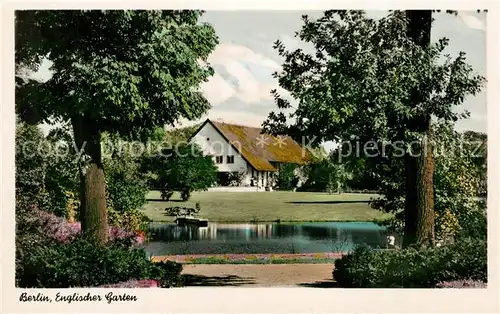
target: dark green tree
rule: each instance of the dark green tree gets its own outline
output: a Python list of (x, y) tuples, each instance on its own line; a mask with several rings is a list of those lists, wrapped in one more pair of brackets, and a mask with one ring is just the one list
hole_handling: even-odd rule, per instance
[[(210, 106), (198, 87), (212, 75), (213, 71), (205, 61), (218, 43), (218, 39), (212, 26), (199, 22), (201, 11), (106, 10), (47, 10), (43, 11), (16, 11), (16, 110), (23, 119), (31, 123), (46, 122), (66, 122), (71, 124), (77, 148), (84, 147), (87, 162), (80, 161), (81, 220), (83, 230), (102, 244), (106, 241), (106, 205), (101, 143), (102, 132), (118, 133), (125, 138), (144, 139), (159, 126), (171, 125), (181, 118), (198, 119)], [(27, 80), (20, 75), (23, 69), (36, 69), (44, 57), (52, 62), (52, 77), (46, 82)]]
[(359, 153), (370, 156), (371, 161), (377, 165), (379, 175), (387, 180), (381, 180), (386, 186), (385, 192), (396, 194), (400, 189), (392, 183), (404, 183), (404, 198), (397, 199), (405, 206), (405, 243), (432, 244), (434, 228), (432, 219), (433, 199), (433, 160), (428, 139), (432, 139), (431, 119), (452, 123), (468, 114), (451, 110), (462, 103), (467, 95), (478, 93), (484, 81), (483, 77), (474, 75), (473, 70), (465, 61), (465, 55), (462, 51), (456, 58), (442, 54), (449, 41), (445, 37), (432, 44), (427, 44), (428, 26), (423, 26), (424, 30), (415, 28), (415, 21), (426, 22), (431, 15), (425, 12), (413, 13), (393, 11), (386, 17), (376, 20), (369, 18), (361, 11), (326, 11), (322, 17), (315, 21), (303, 16), (304, 24), (297, 37), (313, 46), (316, 53), (307, 53), (300, 49), (288, 52), (282, 42), (276, 41), (275, 48), (285, 61), (281, 72), (275, 74), (281, 87), (289, 92), (297, 102), (288, 118), (284, 110), (292, 110), (292, 104), (284, 97), (273, 91), (279, 111), (271, 113), (263, 127), (273, 134), (286, 133), (295, 136), (315, 136), (315, 142), (344, 140), (349, 142), (352, 154)]
[(183, 200), (187, 200), (193, 191), (204, 190), (216, 183), (217, 179), (217, 168), (210, 156), (204, 156), (200, 148), (194, 144), (184, 144), (171, 149), (165, 149), (162, 155), (151, 156), (143, 161), (143, 170), (148, 171), (153, 173), (157, 179), (156, 185), (163, 191), (169, 194), (168, 199), (173, 191), (180, 191)]
[(279, 170), (277, 176), (277, 184), (279, 189), (282, 190), (291, 190), (295, 188), (298, 182), (298, 179), (295, 173), (297, 166), (296, 164), (292, 164), (289, 163), (285, 164), (279, 165)]

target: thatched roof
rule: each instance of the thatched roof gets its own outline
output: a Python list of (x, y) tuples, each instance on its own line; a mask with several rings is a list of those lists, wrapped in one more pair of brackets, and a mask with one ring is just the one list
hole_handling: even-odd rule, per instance
[(306, 148), (301, 146), (289, 136), (274, 136), (267, 134), (262, 134), (262, 129), (253, 127), (225, 123), (208, 120), (200, 127), (200, 131), (208, 122), (232, 145), (253, 168), (260, 171), (278, 171), (270, 162), (283, 163), (306, 164), (312, 156), (310, 151)]

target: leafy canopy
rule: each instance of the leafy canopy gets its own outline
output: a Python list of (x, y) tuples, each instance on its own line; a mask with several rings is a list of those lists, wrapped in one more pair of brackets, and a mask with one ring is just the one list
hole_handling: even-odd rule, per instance
[[(485, 201), (477, 197), (480, 190), (481, 181), (486, 177), (485, 142), (484, 134), (474, 134), (469, 131), (461, 133), (454, 130), (452, 124), (440, 124), (434, 126), (434, 143), (435, 167), (434, 178), (436, 225), (437, 237), (442, 238), (448, 236), (457, 236), (481, 238), (486, 238), (486, 220)], [(379, 190), (383, 196), (374, 200), (371, 204), (374, 208), (396, 213), (395, 217), (387, 222), (390, 227), (397, 230), (402, 228), (404, 202), (404, 171), (401, 158), (393, 158), (390, 163), (380, 166), (367, 162), (367, 168), (384, 175), (376, 178)], [(475, 137), (481, 140), (474, 142)]]
[[(416, 45), (406, 34), (407, 19), (404, 12), (394, 10), (386, 17), (377, 20), (367, 17), (363, 11), (340, 11), (330, 10), (317, 20), (311, 20), (307, 15), (303, 16), (303, 27), (295, 36), (314, 47), (315, 53), (308, 53), (301, 49), (290, 51), (278, 40), (274, 47), (285, 60), (281, 71), (274, 74), (280, 86), (291, 94), (298, 104), (292, 104), (275, 90), (273, 91), (279, 111), (271, 113), (263, 126), (270, 132), (317, 137), (316, 142), (348, 139), (352, 136), (362, 141), (373, 140), (379, 142), (413, 139), (422, 134), (418, 121), (430, 116), (443, 121), (455, 121), (469, 113), (456, 113), (452, 108), (462, 103), (467, 95), (478, 93), (484, 81), (483, 77), (473, 75), (473, 69), (465, 61), (465, 54), (461, 52), (454, 58), (443, 53), (449, 41), (444, 38), (426, 48)], [(412, 91), (417, 91), (421, 97), (417, 106), (412, 105)], [(287, 116), (287, 110), (293, 111)]]
[(194, 119), (199, 117), (209, 108), (209, 104), (197, 87), (212, 75), (213, 71), (206, 61), (209, 55), (218, 43), (218, 39), (212, 26), (198, 21), (202, 12), (185, 10), (180, 11), (128, 10), (66, 10), (60, 11), (49, 10), (45, 11), (16, 11), (16, 63), (18, 69), (25, 68), (36, 69), (44, 57), (52, 62), (52, 76), (46, 83), (17, 77), (16, 104), (21, 115), (36, 121), (49, 119), (66, 121), (74, 116), (85, 115), (99, 126), (100, 131), (117, 132), (125, 136), (138, 136), (165, 124), (172, 124), (180, 118)]
[(203, 156), (202, 150), (195, 144), (184, 145), (177, 145), (174, 149), (165, 149), (161, 155), (151, 156), (146, 157), (143, 161), (143, 170), (151, 172), (157, 178), (155, 183), (161, 188), (171, 191), (183, 191), (181, 190), (191, 191), (204, 190), (216, 183), (217, 179), (217, 168), (210, 156)]

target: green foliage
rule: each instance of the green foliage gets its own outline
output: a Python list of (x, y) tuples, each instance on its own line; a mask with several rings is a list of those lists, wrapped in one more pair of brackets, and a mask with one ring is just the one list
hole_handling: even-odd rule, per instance
[(187, 144), (189, 140), (194, 134), (202, 124), (197, 124), (195, 125), (186, 127), (176, 128), (167, 131), (165, 134), (164, 140), (170, 145), (174, 145), (172, 146), (178, 145)]
[(100, 131), (117, 132), (124, 136), (138, 136), (145, 133), (150, 134), (156, 127), (174, 123), (180, 118), (197, 119), (209, 108), (209, 104), (197, 87), (212, 75), (213, 71), (205, 61), (218, 43), (218, 39), (212, 26), (198, 21), (203, 12), (188, 10), (175, 11), (168, 10), (46, 10), (42, 11), (16, 11), (16, 18), (16, 63), (19, 67), (31, 65), (35, 68), (46, 55), (52, 63), (53, 76), (46, 82), (17, 80), (16, 101), (18, 113), (35, 112), (41, 120), (51, 117), (65, 120), (81, 114), (98, 125)]
[(315, 161), (307, 165), (302, 167), (302, 171), (307, 178), (306, 182), (301, 186), (300, 190), (309, 191), (319, 191), (323, 192), (326, 191), (331, 192), (336, 191), (340, 192), (341, 188), (345, 185), (348, 175), (343, 165), (334, 163), (330, 157), (329, 157)]
[[(101, 135), (105, 131), (130, 139), (145, 139), (155, 133), (160, 126), (171, 125), (183, 118), (190, 120), (199, 118), (211, 107), (198, 87), (214, 73), (206, 60), (219, 41), (212, 26), (199, 21), (202, 12), (190, 10), (64, 10), (20, 11), (15, 13), (16, 33), (16, 111), (23, 119), (32, 123), (45, 122), (72, 122), (75, 141), (78, 145), (86, 144), (85, 154), (89, 156), (89, 167), (82, 167), (80, 179), (86, 178), (88, 185), (82, 185), (81, 203), (85, 210), (82, 219), (84, 232), (92, 234), (101, 242), (105, 242), (106, 216), (106, 203), (104, 199), (105, 182), (102, 174)], [(26, 78), (21, 72), (26, 68), (36, 69), (44, 58), (51, 62), (52, 76), (44, 82)]]
[(486, 214), (485, 201), (477, 199), (482, 173), (486, 170), (480, 165), (476, 164), (477, 160), (474, 153), (475, 148), (472, 142), (461, 134), (450, 129), (450, 127), (442, 126), (437, 133), (437, 141), (443, 151), (436, 155), (435, 184), (435, 190), (436, 198), (435, 211), (438, 215), (442, 215), (447, 211), (453, 215), (456, 219), (459, 227), (452, 236), (458, 236), (486, 238)]
[(29, 125), (18, 120), (16, 126), (15, 179), (16, 197), (15, 218), (16, 222), (15, 227), (16, 236), (15, 241), (15, 260), (16, 286), (20, 281), (20, 275), (24, 273), (24, 265), (23, 261), (30, 256), (33, 247), (41, 246), (48, 240), (42, 231), (41, 227), (37, 222), (34, 212), (38, 207), (42, 200), (41, 194), (44, 185), (46, 166), (41, 155), (37, 153), (37, 143), (43, 142), (44, 135), (38, 127)]
[(136, 210), (146, 203), (146, 195), (149, 191), (146, 178), (140, 170), (140, 163), (126, 154), (120, 154), (119, 156), (115, 156), (104, 160), (104, 166), (109, 194), (113, 209), (119, 212), (124, 212)]
[(17, 121), (16, 128), (15, 142), (16, 148), (15, 156), (16, 176), (16, 195), (23, 195), (32, 199), (33, 203), (37, 204), (44, 186), (46, 166), (44, 162), (43, 155), (38, 153), (38, 145), (44, 141), (44, 136), (40, 129), (36, 126), (29, 125), (21, 121)]
[(19, 120), (16, 127), (16, 187), (19, 195), (31, 196), (32, 204), (36, 205), (45, 210), (56, 214), (60, 216), (67, 216), (68, 212), (68, 205), (72, 200), (71, 195), (77, 193), (78, 183), (78, 179), (76, 169), (76, 160), (74, 151), (70, 143), (69, 139), (58, 136), (56, 130), (45, 137), (38, 126), (30, 125)]
[(73, 145), (73, 141), (68, 130), (64, 126), (60, 128), (52, 130), (44, 140), (44, 143), (52, 148), (44, 153), (44, 162), (46, 165), (46, 169), (43, 196), (44, 194), (44, 201), (40, 208), (62, 217), (68, 217), (69, 213), (68, 211), (70, 204), (78, 194), (79, 185), (79, 180), (77, 168), (77, 153)]
[(24, 194), (16, 194), (16, 199), (15, 218), (16, 222), (15, 229), (16, 234), (15, 239), (15, 276), (16, 286), (20, 286), (22, 279), (21, 279), (27, 271), (25, 267), (27, 259), (31, 258), (33, 252), (33, 248), (42, 247), (49, 242), (47, 235), (43, 232), (42, 228), (35, 216), (34, 211), (38, 208), (34, 205), (32, 196)]
[(431, 288), (441, 281), (450, 281), (466, 279), (478, 280), (487, 282), (487, 241), (466, 239), (464, 240), (445, 247), (435, 248), (416, 248), (412, 247), (402, 250), (373, 250), (366, 247), (358, 247), (351, 253), (336, 261), (333, 273), (334, 278), (342, 287), (359, 288)]
[[(263, 127), (272, 134), (288, 134), (295, 137), (304, 136), (315, 139), (316, 144), (326, 141), (345, 141), (350, 143), (350, 153), (365, 159), (378, 182), (378, 190), (385, 197), (374, 202), (374, 207), (390, 212), (398, 212), (402, 219), (401, 211), (405, 204), (405, 177), (412, 177), (416, 170), (409, 167), (410, 176), (405, 173), (404, 155), (414, 140), (418, 142), (427, 131), (426, 122), (431, 115), (438, 124), (454, 124), (458, 119), (468, 117), (468, 113), (457, 110), (467, 96), (477, 94), (485, 82), (484, 78), (475, 74), (471, 66), (466, 63), (465, 54), (461, 52), (455, 57), (444, 54), (449, 39), (443, 38), (427, 46), (421, 46), (408, 36), (408, 18), (405, 12), (393, 11), (387, 16), (377, 20), (370, 18), (362, 11), (345, 11), (329, 10), (316, 20), (303, 15), (303, 26), (296, 36), (313, 47), (313, 54), (300, 49), (289, 51), (282, 42), (277, 41), (274, 47), (285, 61), (281, 70), (275, 74), (281, 88), (285, 89), (297, 102), (293, 104), (274, 89), (273, 93), (279, 112), (271, 112)], [(371, 142), (377, 147), (366, 150), (364, 144)], [(360, 143), (361, 151), (356, 149)]]
[(123, 229), (131, 231), (141, 231), (145, 233), (148, 231), (148, 224), (149, 220), (146, 215), (138, 209), (128, 210), (129, 211), (120, 212), (112, 208), (108, 208), (108, 223), (111, 225), (123, 228)]
[(153, 172), (158, 178), (157, 185), (162, 189), (169, 191), (180, 191), (185, 197), (189, 198), (190, 192), (200, 190), (204, 190), (213, 185), (217, 179), (217, 169), (212, 159), (208, 156), (203, 156), (201, 149), (194, 144), (178, 146), (175, 150), (171, 150), (162, 155), (154, 156), (148, 158), (144, 161), (143, 170)]
[[(434, 126), (435, 171), (434, 176), (436, 227), (436, 234), (439, 240), (456, 237), (476, 237), (486, 239), (486, 214), (485, 201), (477, 198), (478, 190), (481, 183), (481, 177), (485, 175), (485, 164), (480, 165), (477, 159), (487, 161), (475, 152), (478, 144), (471, 141), (462, 133), (454, 131), (451, 124), (439, 124)], [(382, 165), (368, 164), (370, 168), (386, 175), (379, 177), (379, 190), (384, 197), (373, 200), (372, 207), (388, 212), (397, 212), (396, 216), (386, 223), (392, 229), (401, 231), (403, 217), (404, 185), (402, 164), (400, 159), (396, 158)]]
[[(141, 146), (134, 147), (131, 142), (127, 142), (117, 134), (104, 133), (101, 142), (109, 147), (104, 156), (103, 161), (106, 179), (107, 193), (107, 212), (109, 224), (133, 231), (141, 230), (145, 232), (147, 229), (147, 218), (139, 210), (146, 202), (146, 195), (149, 191), (147, 174), (142, 172), (140, 162), (142, 157), (147, 151)], [(160, 138), (165, 135), (158, 128), (152, 136), (152, 141)]]
[(118, 245), (112, 245), (101, 247), (83, 239), (78, 239), (69, 243), (48, 245), (40, 247), (34, 247), (32, 253), (23, 260), (24, 271), (19, 283), (19, 287), (56, 288), (83, 287), (93, 287), (106, 284), (111, 284), (134, 279), (150, 279), (159, 280), (162, 287), (169, 287), (179, 285), (182, 265), (173, 262), (155, 263), (150, 260), (143, 249), (132, 249)]
[(298, 167), (296, 164), (284, 163), (286, 164), (281, 164), (279, 167), (279, 171), (277, 177), (277, 183), (279, 190), (290, 190), (294, 189), (297, 185), (298, 181), (298, 177), (296, 176), (295, 172)]
[[(302, 50), (288, 51), (282, 42), (277, 41), (274, 47), (285, 60), (282, 71), (275, 74), (281, 87), (289, 92), (299, 102), (288, 120), (283, 112), (271, 113), (265, 127), (276, 134), (282, 132), (316, 137), (317, 142), (342, 139), (348, 139), (353, 135), (363, 142), (371, 139), (377, 142), (415, 139), (421, 132), (410, 123), (423, 116), (434, 115), (438, 120), (453, 121), (464, 115), (451, 110), (454, 106), (462, 104), (465, 96), (478, 93), (485, 78), (473, 75), (473, 70), (465, 61), (465, 55), (461, 52), (454, 60), (449, 55), (442, 60), (444, 50), (448, 44), (448, 39), (442, 39), (425, 49), (414, 43), (406, 34), (407, 18), (404, 12), (394, 11), (379, 20), (370, 19), (363, 11), (333, 11), (327, 11), (318, 20), (312, 20), (307, 16), (303, 17), (303, 28), (296, 34), (299, 39), (314, 46), (315, 52), (310, 54)], [(424, 96), (422, 107), (412, 107), (411, 97), (413, 90), (417, 90)], [(278, 109), (290, 108), (290, 103), (274, 91)]]

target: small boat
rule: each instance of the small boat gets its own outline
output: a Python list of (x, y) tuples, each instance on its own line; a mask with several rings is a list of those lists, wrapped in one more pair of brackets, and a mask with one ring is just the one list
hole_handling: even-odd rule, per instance
[(208, 221), (209, 220), (196, 217), (189, 215), (190, 216), (186, 215), (185, 216), (181, 216), (177, 217), (175, 221), (177, 225), (181, 226), (190, 225), (194, 225), (200, 227), (207, 227), (208, 225)]

